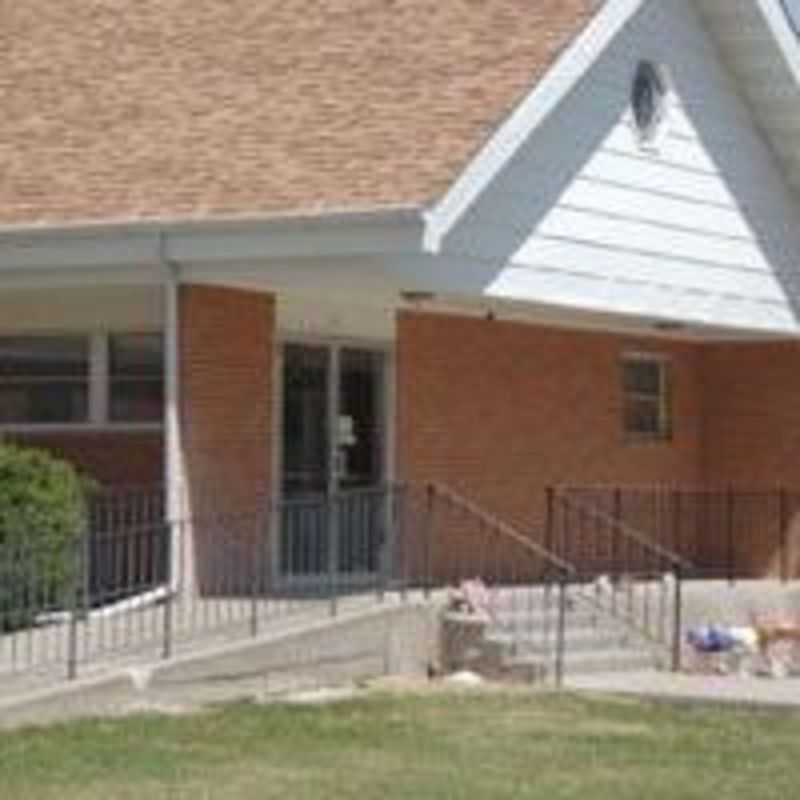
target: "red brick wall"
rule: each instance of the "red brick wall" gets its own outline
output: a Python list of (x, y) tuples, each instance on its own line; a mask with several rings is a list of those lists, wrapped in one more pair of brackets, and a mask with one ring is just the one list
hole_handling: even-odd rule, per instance
[(800, 342), (755, 343), (711, 345), (704, 350), (703, 367), (705, 378), (705, 410), (707, 425), (704, 470), (709, 482), (723, 485), (732, 484), (772, 487), (781, 484), (800, 489)]
[(209, 505), (216, 509), (252, 508), (256, 498), (266, 494), (269, 486), (271, 458), (272, 366), (274, 319), (274, 301), (271, 296), (243, 291), (187, 285), (181, 291), (181, 346), (183, 445), (185, 454), (188, 486), (194, 506)]
[(161, 432), (124, 432), (108, 430), (104, 431), (17, 434), (3, 437), (7, 441), (12, 441), (21, 445), (42, 448), (72, 463), (83, 473), (107, 487), (138, 486), (151, 486), (164, 484), (163, 440)]
[[(707, 482), (718, 486), (761, 490), (748, 497), (734, 498), (730, 514), (734, 522), (729, 533), (736, 564), (749, 563), (756, 574), (777, 573), (784, 567), (790, 575), (800, 575), (800, 424), (800, 342), (723, 344), (706, 347), (704, 353), (706, 436), (704, 451), (704, 470)], [(778, 486), (786, 487), (782, 508), (777, 490)], [(783, 566), (780, 550), (782, 540), (787, 545)]]
[[(398, 451), (400, 476), (413, 482), (442, 481), (505, 518), (519, 522), (543, 519), (545, 488), (552, 484), (609, 482), (632, 483), (674, 482), (695, 483), (701, 479), (702, 411), (702, 379), (700, 355), (697, 347), (652, 339), (645, 340), (599, 333), (587, 333), (472, 318), (406, 313), (398, 321)], [(661, 444), (627, 443), (623, 434), (620, 356), (627, 350), (667, 354), (673, 359), (674, 441)]]
[(221, 288), (186, 286), (181, 289), (180, 320), (183, 443), (188, 497), (194, 518), (195, 553), (198, 581), (209, 593), (235, 589), (233, 581), (241, 581), (253, 559), (252, 550), (257, 524), (254, 514), (269, 489), (272, 442), (272, 363), (274, 328), (274, 299), (268, 295)]

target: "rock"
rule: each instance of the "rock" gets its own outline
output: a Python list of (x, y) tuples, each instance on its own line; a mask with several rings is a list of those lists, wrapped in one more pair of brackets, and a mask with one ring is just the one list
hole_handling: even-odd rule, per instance
[(476, 688), (484, 686), (486, 682), (481, 676), (473, 672), (467, 670), (463, 670), (447, 676), (443, 681), (449, 685), (464, 688)]

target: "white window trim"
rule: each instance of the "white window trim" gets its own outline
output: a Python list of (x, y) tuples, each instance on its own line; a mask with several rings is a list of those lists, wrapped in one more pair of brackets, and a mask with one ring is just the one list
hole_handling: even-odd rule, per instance
[(92, 333), (90, 337), (89, 390), (89, 424), (96, 426), (104, 425), (109, 419), (109, 352), (108, 335), (104, 333)]
[(84, 336), (88, 340), (89, 364), (88, 387), (88, 420), (84, 422), (56, 423), (16, 423), (0, 424), (0, 438), (5, 434), (46, 434), (107, 432), (112, 433), (137, 433), (158, 432), (164, 429), (163, 420), (158, 422), (116, 422), (110, 419), (110, 373), (109, 344), (111, 336), (130, 334), (163, 334), (163, 331), (150, 328), (126, 328), (109, 330), (75, 331), (50, 330), (30, 332), (26, 331), (2, 332), (0, 338), (13, 336), (49, 338), (63, 336)]

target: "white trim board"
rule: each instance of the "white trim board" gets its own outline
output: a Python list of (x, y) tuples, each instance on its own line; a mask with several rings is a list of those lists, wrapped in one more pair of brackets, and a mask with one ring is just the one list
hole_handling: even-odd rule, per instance
[(276, 296), (276, 326), (280, 337), (307, 339), (311, 337), (323, 340), (354, 340), (367, 342), (390, 343), (395, 340), (395, 325), (396, 305), (389, 303), (371, 302), (363, 297), (361, 302), (356, 298), (350, 298), (345, 295), (280, 293)]
[(760, 10), (779, 48), (799, 90), (800, 90), (800, 46), (797, 33), (793, 29), (781, 2), (774, 0), (754, 0)]
[(19, 277), (43, 271), (52, 282), (59, 271), (132, 269), (145, 280), (163, 282), (165, 263), (221, 266), (230, 262), (254, 260), (262, 263), (315, 257), (321, 254), (335, 259), (420, 251), (425, 229), (421, 211), (412, 209), (376, 209), (371, 212), (358, 212), (300, 217), (272, 217), (245, 219), (213, 218), (204, 221), (164, 222), (133, 221), (126, 224), (89, 224), (85, 226), (0, 228), (0, 274)]
[(133, 286), (117, 287), (89, 285), (90, 286), (62, 288), (56, 292), (39, 289), (3, 289), (0, 293), (0, 334), (33, 333), (46, 333), (65, 334), (70, 332), (83, 333), (91, 331), (112, 330), (119, 333), (161, 329), (164, 321), (164, 306), (162, 294), (158, 287)]

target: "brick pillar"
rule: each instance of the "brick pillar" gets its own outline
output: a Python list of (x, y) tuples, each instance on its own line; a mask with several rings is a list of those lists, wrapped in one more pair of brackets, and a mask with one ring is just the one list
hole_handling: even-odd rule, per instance
[(262, 513), (269, 494), (272, 438), (274, 299), (271, 295), (224, 288), (189, 285), (181, 287), (180, 300), (181, 402), (182, 433), (187, 499), (192, 519), (195, 578), (201, 591), (207, 594), (228, 594), (247, 587), (259, 540), (257, 534), (266, 535)]

